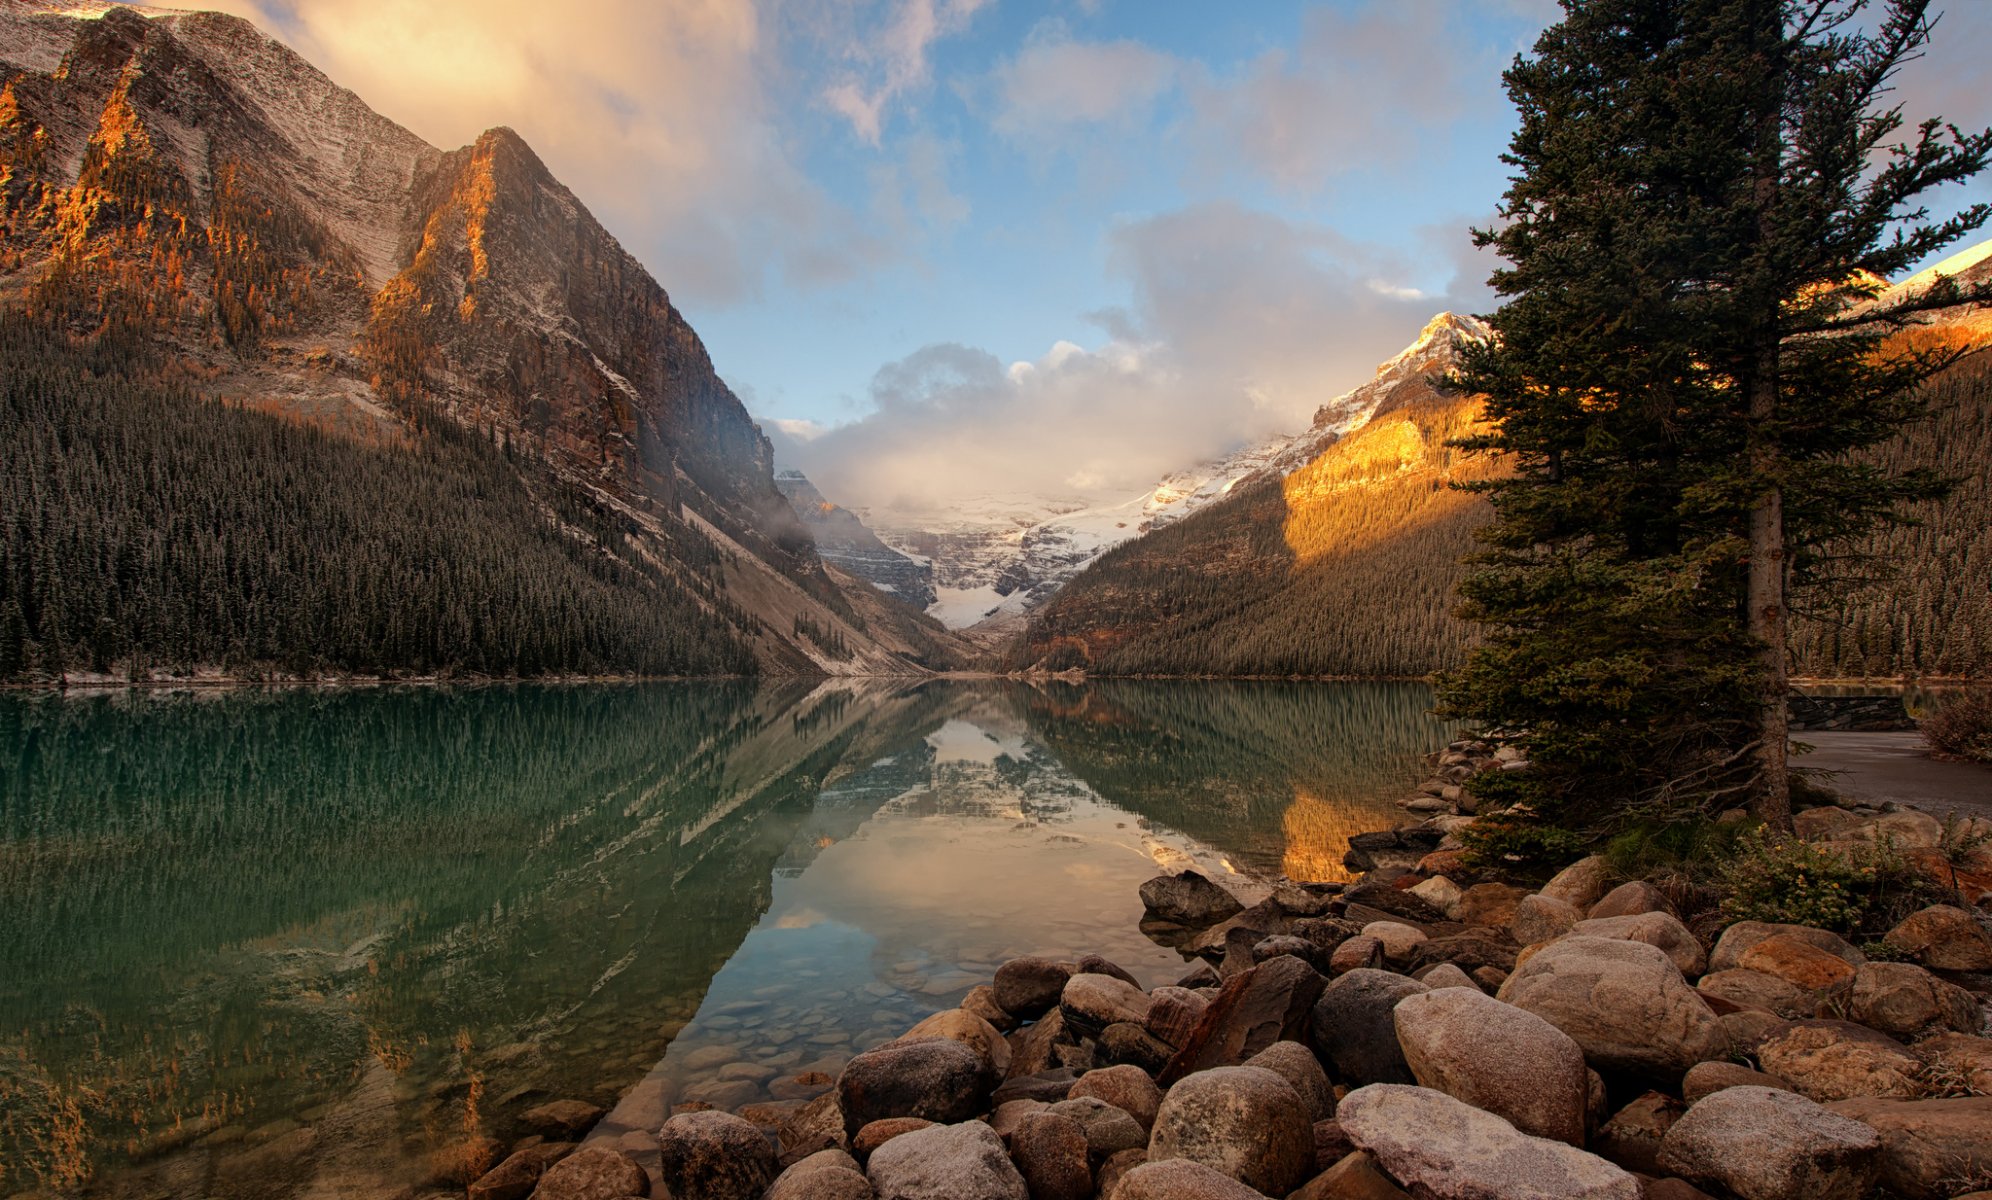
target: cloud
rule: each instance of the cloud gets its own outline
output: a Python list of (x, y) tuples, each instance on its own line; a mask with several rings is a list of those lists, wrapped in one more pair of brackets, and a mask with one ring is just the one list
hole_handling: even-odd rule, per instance
[(872, 227), (872, 216), (837, 203), (803, 171), (783, 124), (798, 98), (781, 94), (783, 46), (753, 0), (598, 0), (576, 5), (524, 0), (209, 0), (217, 7), (255, 20), (379, 110), (443, 149), (466, 144), (490, 126), (509, 125), (526, 137), (554, 171), (684, 301), (720, 306), (753, 298), (771, 276), (809, 285), (847, 280), (903, 253)]
[(1173, 83), (1180, 67), (1175, 58), (1134, 41), (1086, 42), (1072, 40), (1062, 21), (1043, 22), (1015, 57), (999, 66), (993, 76), (996, 106), (991, 125), (1012, 141), (1029, 142), (1054, 136), (1068, 127), (1122, 123), (1145, 113)]
[(810, 438), (777, 437), (777, 458), (807, 471), (828, 496), (845, 505), (930, 514), (978, 496), (1067, 496), (1090, 501), (1128, 497), (1230, 445), (1304, 427), (1317, 406), (1369, 378), (1377, 364), (1408, 343), (1447, 299), (1399, 282), (1424, 265), (1392, 261), (1327, 229), (1226, 203), (1200, 206), (1118, 225), (1108, 237), (1108, 269), (1126, 291), (1127, 303), (1093, 315), (1108, 339), (1093, 348), (1062, 340), (1035, 359), (1007, 364), (985, 349), (955, 344), (930, 345), (880, 369), (871, 384), (869, 413)]
[(886, 110), (892, 102), (927, 85), (932, 78), (928, 52), (935, 40), (963, 31), (973, 16), (989, 0), (897, 0), (893, 18), (870, 37), (850, 40), (845, 55), (854, 61), (853, 68), (823, 91), (823, 102), (849, 123), (855, 135), (872, 146), (879, 146)]

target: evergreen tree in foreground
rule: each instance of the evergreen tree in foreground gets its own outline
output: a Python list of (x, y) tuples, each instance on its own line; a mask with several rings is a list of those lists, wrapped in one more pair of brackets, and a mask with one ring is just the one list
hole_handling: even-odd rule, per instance
[(1491, 281), (1508, 302), (1491, 318), (1500, 340), (1469, 351), (1456, 385), (1484, 394), (1491, 431), (1464, 444), (1505, 457), (1515, 474), (1470, 486), (1489, 495), (1497, 512), (1462, 590), (1463, 615), (1488, 626), (1487, 642), (1440, 689), (1447, 714), (1528, 733), (1532, 768), (1486, 785), (1551, 824), (1590, 829), (1748, 801), (1768, 823), (1788, 825), (1786, 591), (1824, 586), (1851, 573), (1843, 547), (1942, 485), (1925, 472), (1890, 470), (1856, 453), (1885, 441), (1922, 412), (1917, 386), (1955, 356), (1888, 341), (1917, 312), (1960, 300), (1948, 283), (1907, 301), (1877, 301), (1883, 280), (1983, 224), (1985, 205), (1931, 222), (1918, 197), (1983, 169), (1992, 139), (1927, 120), (1906, 134), (1889, 82), (1932, 36), (1926, 0), (1892, 0), (1879, 10), (1858, 0), (1564, 0), (1565, 17), (1504, 75), (1521, 122), (1505, 160), (1516, 168), (1497, 229), (1475, 233), (1509, 262)]

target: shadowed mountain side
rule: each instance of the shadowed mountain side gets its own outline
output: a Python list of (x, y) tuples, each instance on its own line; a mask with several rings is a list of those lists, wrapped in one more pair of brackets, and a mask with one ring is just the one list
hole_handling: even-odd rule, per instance
[(1055, 682), (1016, 688), (1014, 696), (1034, 731), (1068, 769), (1109, 802), (1226, 852), (1237, 869), (1315, 881), (1347, 878), (1340, 861), (1350, 835), (1393, 823), (1399, 813), (1386, 801), (1412, 784), (1422, 755), (1447, 736), (1447, 727), (1429, 715), (1430, 691), (1417, 684), (1367, 683), (1326, 689), (1304, 683), (1232, 682), (1185, 684), (1102, 681), (1081, 686)]
[(1398, 385), (1370, 421), (1288, 476), (1255, 480), (1204, 511), (1107, 553), (1040, 612), (1012, 661), (1017, 666), (1121, 676), (1419, 676), (1458, 662), (1470, 642), (1467, 629), (1451, 615), (1452, 596), (1474, 528), (1486, 519), (1484, 503), (1448, 485), (1491, 474), (1492, 464), (1467, 458), (1446, 443), (1471, 431), (1479, 416), (1477, 401), (1438, 392), (1433, 381), (1443, 365)]
[[(0, 1084), (22, 1102), (0, 1152), (29, 1172), (61, 1170), (47, 1155), (62, 1113), (74, 1110), (88, 1139), (113, 1138), (144, 1165), (106, 1195), (212, 1177), (227, 1194), (300, 1195), (310, 1183), (355, 1182), (333, 1144), (293, 1144), (275, 1160), (212, 1134), (358, 1098), (355, 1062), (390, 1068), (389, 1113), (406, 1130), (405, 1155), (447, 1154), (468, 1135), (518, 1136), (517, 1113), (548, 1093), (612, 1101), (655, 1062), (768, 905), (776, 866), (806, 865), (818, 841), (801, 835), (824, 783), (919, 744), (965, 697), (941, 689), (660, 685), (625, 689), (534, 688), (154, 699), (16, 700), (0, 706), (0, 741), (35, 808), (5, 805), (0, 901), (17, 919), (0, 929), (0, 1020), (10, 1032), (0, 1059)], [(387, 1186), (409, 1163), (377, 1162), (361, 1178)]]

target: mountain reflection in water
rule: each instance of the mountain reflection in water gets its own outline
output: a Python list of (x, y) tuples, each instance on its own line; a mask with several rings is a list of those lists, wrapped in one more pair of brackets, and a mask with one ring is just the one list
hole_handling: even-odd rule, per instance
[(1419, 685), (867, 683), (847, 682), (200, 693), (0, 698), (0, 1100), (0, 1195), (70, 1186), (101, 1196), (379, 1194), (449, 1185), (525, 1134), (523, 1111), (554, 1097), (617, 1107), (606, 1129), (639, 1150), (672, 1103), (793, 1104), (793, 1077), (823, 1071), (952, 1003), (1014, 953), (1105, 953), (1151, 984), (1181, 973), (1181, 959), (1139, 936), (1137, 885), (1159, 868), (1196, 864), (1248, 891), (1259, 876), (1338, 878), (1347, 834), (1389, 823), (1419, 755), (1443, 736)]

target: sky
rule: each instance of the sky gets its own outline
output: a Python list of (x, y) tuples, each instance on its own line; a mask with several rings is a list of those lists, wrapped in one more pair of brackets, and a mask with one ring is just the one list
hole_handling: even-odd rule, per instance
[[(1514, 125), (1499, 73), (1559, 11), (1553, 0), (1266, 0), (1226, 5), (1146, 0), (218, 0), (283, 39), (382, 112), (440, 147), (458, 147), (493, 125), (511, 125), (661, 282), (775, 445), (779, 465), (804, 468), (829, 498), (856, 508), (940, 511), (987, 496), (1123, 497), (1244, 443), (1304, 428), (1314, 408), (1363, 381), (1440, 310), (1486, 311), (1491, 262), (1472, 248), (1467, 229), (1491, 221), (1507, 174), (1498, 157)], [(1972, 128), (1992, 124), (1992, 2), (1951, 0), (1930, 53), (1904, 73), (1898, 95), (1913, 116), (1939, 114)], [(1939, 198), (1942, 209), (1992, 195), (1982, 181)]]

